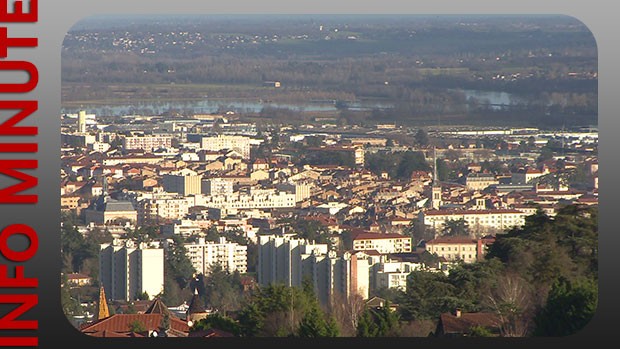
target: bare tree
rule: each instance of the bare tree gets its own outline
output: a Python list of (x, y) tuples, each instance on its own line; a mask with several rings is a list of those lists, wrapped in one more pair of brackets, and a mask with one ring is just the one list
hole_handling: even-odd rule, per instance
[(509, 274), (500, 278), (496, 287), (490, 291), (486, 298), (486, 305), (498, 315), (501, 335), (505, 337), (525, 337), (528, 333), (532, 324), (533, 314), (533, 310), (532, 291), (529, 285), (524, 279), (517, 275)]
[(348, 298), (339, 293), (337, 293), (332, 295), (331, 301), (331, 305), (328, 310), (330, 314), (336, 319), (340, 329), (341, 336), (347, 337), (351, 337), (355, 336), (359, 319), (363, 310), (364, 310), (365, 304), (363, 297), (356, 293), (349, 296)]

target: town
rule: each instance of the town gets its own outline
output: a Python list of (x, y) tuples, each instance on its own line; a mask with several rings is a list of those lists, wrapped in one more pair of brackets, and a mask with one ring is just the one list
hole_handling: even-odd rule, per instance
[(64, 39), (62, 51), (60, 182), (61, 301), (64, 314), (75, 330), (92, 337), (290, 337), (531, 337), (572, 335), (587, 325), (598, 305), (598, 61), (596, 41), (584, 24), (569, 16), (415, 15), (121, 15), (89, 17), (75, 24)]
[[(197, 282), (213, 272), (238, 275), (242, 292), (274, 284), (301, 288), (309, 279), (320, 305), (361, 302), (385, 304), (380, 292), (391, 289), (405, 290), (412, 271), (449, 274), (454, 266), (480, 262), (498, 236), (524, 225), (528, 217), (540, 212), (552, 218), (565, 206), (594, 207), (598, 204), (597, 130), (593, 127), (552, 131), (529, 128), (403, 127), (396, 124), (378, 124), (373, 127), (336, 126), (323, 119), (297, 126), (284, 124), (263, 129), (232, 112), (206, 115), (128, 116), (131, 122), (108, 124), (106, 118), (83, 111), (62, 115), (62, 168), (61, 203), (63, 214), (63, 253), (72, 272), (64, 274), (64, 287), (83, 290), (79, 305), (67, 314), (78, 328), (111, 313), (101, 314), (101, 303), (120, 312), (172, 314), (170, 336), (189, 336), (190, 324), (217, 312), (235, 313), (234, 300), (213, 297), (210, 306), (199, 300)], [(134, 333), (127, 329), (111, 329), (96, 321), (81, 331), (99, 337), (111, 332)], [(80, 250), (89, 240), (99, 242), (92, 256)], [(233, 334), (212, 329), (195, 332), (213, 336)], [(159, 322), (144, 335), (162, 335)], [(179, 267), (183, 258), (191, 263), (190, 269)]]

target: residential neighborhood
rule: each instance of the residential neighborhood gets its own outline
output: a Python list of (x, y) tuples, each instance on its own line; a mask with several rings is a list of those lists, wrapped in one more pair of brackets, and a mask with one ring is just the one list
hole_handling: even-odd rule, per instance
[(271, 16), (170, 16), (166, 20), (140, 16), (95, 18), (78, 24), (67, 35), (63, 49), (63, 108), (60, 115), (61, 299), (64, 314), (76, 330), (93, 337), (523, 337), (568, 335), (584, 327), (593, 316), (598, 301), (598, 123), (596, 42), (580, 22), (565, 16)]
[[(163, 130), (157, 126), (177, 118), (152, 117), (133, 124), (110, 141), (108, 126), (94, 117), (94, 124), (84, 127), (83, 118), (64, 115), (62, 139), (83, 139), (83, 143), (65, 143), (62, 152), (62, 182), (60, 187), (63, 213), (74, 220), (76, 229), (85, 237), (104, 232), (109, 242), (99, 244), (98, 281), (112, 302), (137, 302), (141, 294), (150, 301), (166, 293), (166, 256), (175, 244), (183, 248), (196, 275), (207, 275), (215, 265), (251, 278), (257, 286), (281, 283), (290, 287), (301, 287), (307, 277), (314, 281), (314, 290), (322, 304), (329, 305), (336, 295), (348, 301), (355, 297), (368, 300), (386, 288), (406, 289), (408, 273), (415, 270), (448, 274), (453, 265), (480, 262), (498, 235), (523, 226), (528, 217), (540, 211), (551, 217), (567, 205), (597, 206), (598, 189), (597, 133), (591, 131), (556, 133), (553, 139), (541, 131), (508, 129), (500, 141), (486, 136), (464, 134), (453, 130), (411, 130), (395, 127), (393, 134), (428, 132), (428, 143), (404, 147), (391, 140), (391, 146), (360, 144), (350, 148), (347, 129), (339, 133), (308, 132), (309, 127), (281, 127), (257, 137), (254, 133), (214, 134), (205, 122), (176, 121), (174, 131)], [(368, 166), (380, 154), (418, 154), (420, 163), (414, 163), (409, 175), (393, 177), (391, 169)], [(304, 157), (313, 152), (335, 152), (331, 162), (316, 164)], [(565, 147), (544, 158), (545, 148), (558, 139), (564, 139)], [(82, 270), (75, 270), (68, 280), (79, 287), (84, 284)], [(353, 132), (378, 140), (373, 130), (357, 129)], [(102, 152), (92, 147), (94, 143), (104, 144)], [(228, 121), (231, 130), (237, 121), (231, 116)], [(172, 307), (189, 302), (179, 298)], [(148, 230), (147, 238), (137, 233)], [(381, 144), (392, 138), (386, 135)]]

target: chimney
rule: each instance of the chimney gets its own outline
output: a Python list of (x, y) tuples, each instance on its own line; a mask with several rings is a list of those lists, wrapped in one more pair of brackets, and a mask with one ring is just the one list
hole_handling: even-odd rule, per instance
[(460, 318), (461, 316), (461, 310), (462, 309), (458, 308), (455, 310), (455, 314), (456, 318)]

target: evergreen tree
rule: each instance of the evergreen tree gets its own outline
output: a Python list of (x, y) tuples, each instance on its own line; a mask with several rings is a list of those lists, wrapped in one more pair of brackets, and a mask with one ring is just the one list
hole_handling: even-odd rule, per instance
[(191, 262), (187, 256), (187, 252), (183, 245), (182, 239), (175, 235), (172, 238), (173, 242), (168, 250), (166, 250), (166, 260), (169, 267), (169, 272), (168, 276), (177, 282), (178, 286), (182, 289), (186, 287), (188, 283), (195, 273), (195, 270)]
[(258, 335), (260, 331), (263, 327), (264, 315), (257, 304), (254, 302), (249, 303), (239, 312), (238, 319), (240, 326), (240, 335), (244, 337), (254, 337)]
[(444, 224), (442, 230), (442, 235), (450, 237), (463, 236), (469, 236), (470, 232), (468, 224), (463, 218), (458, 219), (448, 219)]
[(357, 332), (357, 337), (394, 337), (399, 335), (400, 325), (400, 320), (398, 314), (390, 309), (390, 305), (388, 301), (385, 306), (377, 308), (366, 308), (362, 314), (358, 323)]
[(591, 279), (586, 279), (571, 281), (565, 278), (559, 278), (553, 285), (545, 305), (536, 316), (535, 321), (536, 326), (534, 334), (540, 336), (563, 336), (575, 334), (590, 322), (596, 310), (598, 301), (598, 285), (596, 281)]
[(239, 323), (233, 319), (224, 315), (218, 313), (214, 313), (216, 314), (211, 314), (204, 318), (199, 320), (190, 328), (190, 332), (194, 332), (213, 328), (225, 331), (231, 333), (235, 336), (239, 336), (241, 331)]
[(426, 146), (430, 143), (428, 133), (423, 129), (419, 129), (414, 136), (416, 144), (420, 145), (421, 146)]

